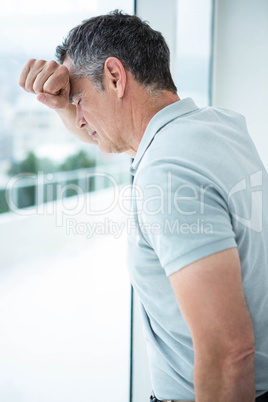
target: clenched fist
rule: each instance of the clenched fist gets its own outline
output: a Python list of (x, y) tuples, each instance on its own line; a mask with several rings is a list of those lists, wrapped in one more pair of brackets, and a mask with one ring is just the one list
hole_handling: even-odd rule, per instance
[(42, 60), (30, 59), (25, 65), (21, 73), (19, 81), (19, 85), (28, 92), (37, 94), (37, 99), (52, 109), (63, 109), (69, 107), (69, 95), (70, 91), (69, 72), (67, 68), (63, 65), (60, 65), (53, 60), (49, 61)]

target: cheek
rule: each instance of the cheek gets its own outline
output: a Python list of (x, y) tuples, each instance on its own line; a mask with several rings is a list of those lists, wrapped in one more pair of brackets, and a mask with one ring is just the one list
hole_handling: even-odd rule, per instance
[(104, 110), (106, 109), (101, 106), (97, 100), (93, 102), (88, 102), (85, 104), (83, 106), (84, 112), (93, 117), (95, 116), (99, 116), (101, 113), (104, 108)]
[(90, 122), (94, 121), (97, 115), (97, 114), (92, 108), (88, 107), (82, 107), (82, 111), (85, 118), (88, 122)]

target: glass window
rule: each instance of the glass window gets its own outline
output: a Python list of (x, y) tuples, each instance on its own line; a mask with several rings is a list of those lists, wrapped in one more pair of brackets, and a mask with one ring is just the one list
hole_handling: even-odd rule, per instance
[(110, 402), (124, 402), (128, 400), (129, 392), (130, 287), (125, 259), (126, 243), (124, 222), (126, 218), (119, 203), (123, 186), (131, 181), (128, 172), (130, 161), (128, 157), (102, 154), (93, 146), (82, 143), (65, 130), (56, 113), (37, 102), (34, 95), (25, 92), (17, 85), (21, 69), (29, 58), (53, 59), (55, 48), (71, 28), (87, 18), (117, 8), (133, 14), (133, 1), (127, 0), (76, 0), (45, 1), (41, 3), (30, 0), (9, 0), (0, 10), (0, 121), (0, 226), (1, 248), (0, 291), (0, 400), (11, 402), (39, 402), (43, 401), (60, 402), (87, 401), (102, 402), (107, 394)]
[(211, 68), (212, 26), (212, 0), (201, 0), (197, 2), (194, 0), (177, 0), (177, 6), (176, 43), (175, 47), (176, 51), (173, 63), (175, 64), (174, 73), (174, 78), (178, 89), (179, 97), (184, 98), (189, 96), (193, 98), (199, 107), (207, 106), (211, 103), (210, 96)]

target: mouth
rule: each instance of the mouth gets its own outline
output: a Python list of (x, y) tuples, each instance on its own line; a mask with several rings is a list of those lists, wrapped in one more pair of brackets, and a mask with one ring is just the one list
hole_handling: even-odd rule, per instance
[(91, 135), (93, 139), (97, 139), (95, 138), (97, 134), (97, 132), (96, 131), (92, 131), (91, 133), (90, 131), (90, 135)]

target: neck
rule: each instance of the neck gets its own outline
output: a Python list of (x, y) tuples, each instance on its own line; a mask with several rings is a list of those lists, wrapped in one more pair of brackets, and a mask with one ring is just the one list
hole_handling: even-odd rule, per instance
[(130, 104), (130, 108), (131, 118), (128, 122), (129, 133), (131, 133), (130, 144), (129, 142), (130, 147), (125, 153), (134, 159), (138, 148), (145, 131), (150, 121), (154, 115), (167, 106), (180, 100), (179, 96), (169, 91), (162, 91), (155, 95), (149, 94), (148, 91), (139, 88), (139, 91), (134, 91), (134, 97), (132, 92)]

